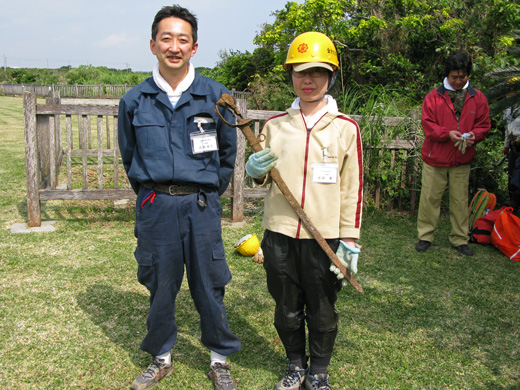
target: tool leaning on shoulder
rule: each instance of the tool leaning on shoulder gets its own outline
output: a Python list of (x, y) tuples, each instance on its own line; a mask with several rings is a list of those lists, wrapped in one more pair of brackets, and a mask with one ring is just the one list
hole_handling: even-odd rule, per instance
[[(330, 247), (324, 238), (311, 221), (287, 186), (276, 168), (272, 168), (270, 172), (272, 179), (278, 187), (286, 199), (320, 246), (325, 252), (334, 265), (348, 282), (360, 293), (364, 293), (362, 286), (356, 281), (352, 275), (339, 259), (334, 251)], [(223, 94), (217, 103), (215, 110), (217, 114), (226, 125), (230, 127), (238, 127), (242, 132), (249, 143), (255, 152), (261, 152), (263, 149), (258, 139), (254, 134), (250, 127), (251, 119), (244, 119), (236, 106), (233, 97), (227, 94)], [(218, 106), (230, 111), (238, 122), (234, 124), (227, 122), (218, 109)]]

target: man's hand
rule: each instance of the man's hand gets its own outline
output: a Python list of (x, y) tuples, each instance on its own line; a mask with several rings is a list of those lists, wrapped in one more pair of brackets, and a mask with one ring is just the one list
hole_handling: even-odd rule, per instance
[[(357, 264), (360, 251), (360, 246), (352, 241), (347, 244), (342, 240), (340, 240), (340, 244), (336, 253), (337, 256), (341, 263), (347, 268), (351, 275), (357, 274)], [(342, 279), (342, 285), (345, 286), (349, 283), (343, 279), (344, 277), (340, 271), (334, 264), (331, 264), (330, 269), (333, 273), (335, 273), (338, 279)]]
[(466, 150), (467, 146), (471, 146), (474, 145), (475, 141), (475, 136), (473, 132), (466, 133), (462, 134), (460, 132), (456, 131), (452, 131), (449, 133), (451, 141), (454, 141), (454, 146), (460, 150), (462, 154), (464, 154)]
[(276, 164), (276, 160), (279, 158), (268, 148), (251, 155), (248, 160), (245, 167), (246, 171), (251, 177), (256, 178), (263, 178)]
[(453, 130), (449, 132), (449, 137), (452, 142), (457, 145), (457, 142), (461, 140), (461, 133), (458, 131)]
[(474, 145), (476, 140), (475, 136), (473, 132), (470, 132), (463, 135), (464, 136), (465, 136), (469, 134), (470, 135), (466, 137), (466, 142), (467, 146), (472, 146)]

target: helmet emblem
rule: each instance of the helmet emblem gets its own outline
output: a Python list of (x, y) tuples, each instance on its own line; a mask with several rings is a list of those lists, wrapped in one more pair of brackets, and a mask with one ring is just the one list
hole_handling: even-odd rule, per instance
[(297, 50), (298, 50), (299, 53), (303, 53), (307, 52), (308, 48), (308, 45), (304, 43), (303, 43), (299, 45)]

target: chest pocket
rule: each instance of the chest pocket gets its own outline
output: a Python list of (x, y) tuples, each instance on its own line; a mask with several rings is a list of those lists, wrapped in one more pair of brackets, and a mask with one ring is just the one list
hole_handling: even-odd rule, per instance
[(143, 157), (161, 157), (166, 155), (168, 150), (169, 140), (167, 129), (165, 125), (165, 119), (161, 116), (153, 115), (149, 113), (142, 113), (136, 112), (132, 122), (133, 127), (134, 126), (136, 135), (138, 148), (140, 153)]

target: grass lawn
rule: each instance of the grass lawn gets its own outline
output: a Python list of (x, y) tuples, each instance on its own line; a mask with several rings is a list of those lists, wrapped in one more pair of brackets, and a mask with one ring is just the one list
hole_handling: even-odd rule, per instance
[[(47, 201), (42, 204), (43, 220), (56, 220), (56, 232), (47, 233), (12, 234), (10, 228), (14, 223), (26, 221), (25, 175), (22, 98), (0, 97), (0, 319), (0, 389), (125, 389), (148, 364), (149, 356), (138, 348), (144, 334), (148, 303), (148, 293), (136, 280), (137, 266), (133, 256), (136, 241), (133, 235), (134, 214), (132, 205), (120, 208), (109, 201)], [(332, 389), (520, 389), (520, 264), (511, 261), (492, 247), (472, 245), (476, 255), (467, 259), (450, 248), (447, 237), (450, 227), (447, 217), (442, 217), (433, 247), (425, 253), (415, 252), (415, 216), (393, 215), (375, 210), (365, 210), (358, 280), (364, 287), (364, 296), (350, 287), (341, 290), (337, 305), (340, 316), (340, 329), (330, 371)], [(284, 352), (273, 326), (273, 303), (266, 288), (263, 268), (234, 252), (234, 243), (245, 234), (255, 232), (262, 236), (260, 208), (250, 207), (246, 226), (223, 225), (223, 234), (233, 279), (227, 290), (226, 301), (231, 329), (242, 339), (243, 351), (229, 358), (241, 390), (272, 389), (283, 373), (286, 363)], [(185, 282), (178, 298), (177, 307), (179, 338), (173, 352), (176, 368), (174, 375), (162, 381), (156, 389), (213, 389), (206, 376), (210, 356), (201, 343), (198, 317)]]

